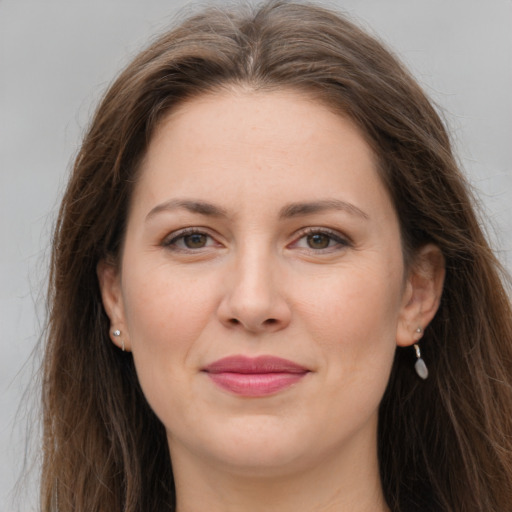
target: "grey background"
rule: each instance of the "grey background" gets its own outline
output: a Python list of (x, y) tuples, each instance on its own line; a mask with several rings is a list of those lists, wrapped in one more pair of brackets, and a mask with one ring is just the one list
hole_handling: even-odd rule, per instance
[[(69, 166), (97, 100), (112, 79), (154, 32), (165, 28), (178, 8), (189, 3), (172, 0), (44, 0), (0, 0), (0, 412), (0, 510), (15, 510), (12, 490), (25, 461), (27, 425), (36, 425), (37, 382), (34, 376), (39, 360), (37, 352), (31, 358), (44, 322), (44, 294), (50, 233)], [(376, 33), (393, 48), (408, 65), (429, 94), (441, 107), (454, 136), (461, 162), (478, 192), (488, 217), (490, 235), (501, 259), (510, 270), (512, 266), (512, 101), (510, 92), (512, 83), (512, 0), (506, 0), (359, 0), (333, 1), (329, 5), (340, 7)], [(23, 510), (36, 509), (36, 492), (29, 478), (20, 491)]]

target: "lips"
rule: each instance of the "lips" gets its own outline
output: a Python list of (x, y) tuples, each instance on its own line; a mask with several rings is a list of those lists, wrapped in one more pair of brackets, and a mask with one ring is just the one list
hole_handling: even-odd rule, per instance
[(272, 356), (263, 356), (252, 358), (241, 356), (232, 356), (213, 362), (202, 370), (218, 387), (237, 395), (251, 397), (260, 397), (275, 394), (295, 384), (304, 378), (310, 372), (307, 368), (288, 360)]

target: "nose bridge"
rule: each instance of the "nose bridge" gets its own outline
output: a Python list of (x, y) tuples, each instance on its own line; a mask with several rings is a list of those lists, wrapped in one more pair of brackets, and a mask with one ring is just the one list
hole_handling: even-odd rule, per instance
[(275, 258), (266, 247), (256, 243), (242, 249), (235, 261), (234, 286), (234, 290), (240, 301), (249, 303), (258, 304), (262, 307), (272, 301), (272, 289), (275, 284), (273, 277), (274, 272), (273, 267), (276, 263)]
[(278, 330), (288, 324), (290, 315), (289, 309), (280, 287), (278, 255), (272, 249), (269, 243), (257, 238), (241, 246), (234, 256), (231, 274), (228, 278), (225, 295), (220, 310), (223, 321), (227, 322), (230, 326), (239, 325), (248, 330), (255, 332), (269, 330)]

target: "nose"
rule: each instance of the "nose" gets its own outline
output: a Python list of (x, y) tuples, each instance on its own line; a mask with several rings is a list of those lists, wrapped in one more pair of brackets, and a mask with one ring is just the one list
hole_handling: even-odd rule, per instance
[(219, 305), (218, 314), (220, 320), (226, 327), (242, 329), (252, 333), (275, 332), (285, 328), (290, 322), (291, 314), (289, 304), (284, 295), (285, 289), (282, 273), (275, 258), (260, 251), (245, 251), (245, 253), (236, 258), (224, 283), (225, 287), (223, 297)]

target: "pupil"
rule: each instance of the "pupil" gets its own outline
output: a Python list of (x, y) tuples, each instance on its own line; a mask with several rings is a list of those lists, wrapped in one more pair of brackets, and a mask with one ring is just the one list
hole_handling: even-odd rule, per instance
[(188, 235), (184, 238), (185, 244), (188, 248), (201, 248), (205, 246), (206, 242), (206, 235), (198, 233), (194, 234)]
[(314, 235), (309, 235), (307, 239), (308, 243), (308, 245), (312, 248), (319, 249), (323, 249), (328, 247), (329, 245), (330, 239), (327, 235), (323, 234), (312, 234)]

